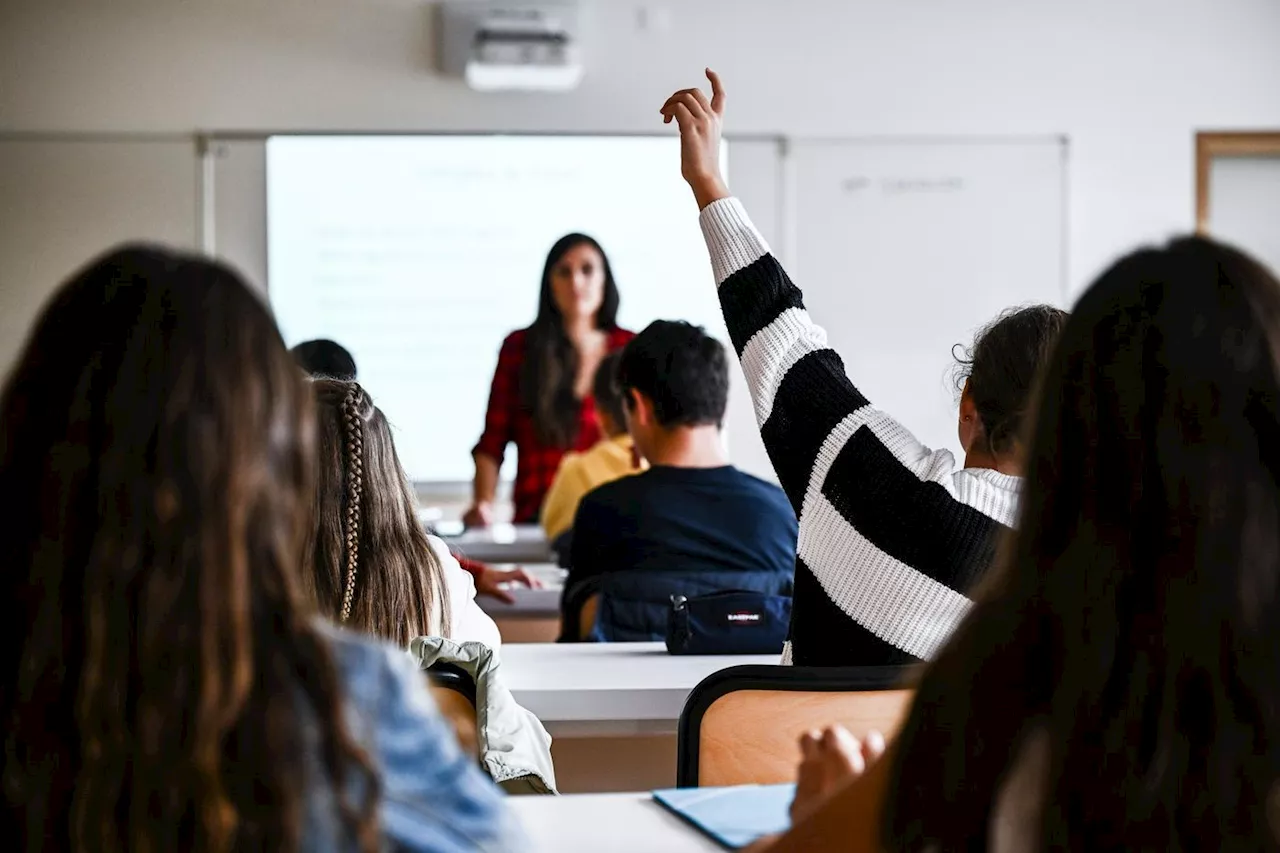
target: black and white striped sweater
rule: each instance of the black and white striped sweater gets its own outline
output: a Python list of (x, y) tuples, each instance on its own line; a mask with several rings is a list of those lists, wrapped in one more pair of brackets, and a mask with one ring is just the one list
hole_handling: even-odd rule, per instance
[(933, 657), (971, 606), (966, 593), (992, 562), (998, 532), (1014, 523), (1021, 479), (986, 469), (956, 469), (952, 453), (926, 449), (902, 426), (872, 406), (847, 377), (841, 359), (826, 343), (826, 333), (809, 319), (801, 297), (736, 198), (709, 204), (699, 218), (712, 261), (726, 323), (749, 384), (762, 436), (780, 481), (800, 520), (792, 626), (782, 662), (800, 665), (872, 665), (906, 663)]

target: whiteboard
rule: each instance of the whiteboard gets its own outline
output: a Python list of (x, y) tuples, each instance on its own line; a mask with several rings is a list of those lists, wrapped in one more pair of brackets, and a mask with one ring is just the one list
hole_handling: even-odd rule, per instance
[(619, 324), (638, 331), (657, 318), (689, 320), (727, 342), (708, 258), (696, 221), (697, 209), (680, 175), (678, 141), (670, 137), (449, 136), (326, 137), (277, 136), (266, 141), (267, 261), (270, 300), (288, 344), (322, 336), (339, 341), (355, 355), (361, 380), (397, 429), (397, 446), (405, 469), (416, 482), (469, 480), (473, 469), (469, 451), (479, 436), (500, 342), (510, 331), (527, 326), (536, 314), (542, 266), (549, 247), (566, 232), (586, 232), (600, 241), (609, 257), (622, 296)]
[(962, 460), (957, 434), (957, 402), (952, 346), (971, 344), (974, 332), (1007, 307), (1036, 302), (1065, 304), (1066, 145), (1062, 139), (997, 141), (797, 141), (790, 146), (792, 272), (814, 320), (826, 328), (831, 343), (842, 356), (851, 379), (876, 407), (895, 417), (929, 447), (950, 449)]
[(124, 136), (41, 135), (0, 138), (0, 371), (7, 373), (26, 339), (30, 325), (54, 290), (73, 272), (96, 255), (121, 242), (143, 240), (191, 249), (197, 242), (198, 174), (193, 137), (144, 138)]
[[(855, 380), (874, 403), (898, 417), (932, 446), (959, 450), (955, 435), (956, 403), (950, 347), (969, 343), (973, 332), (1007, 306), (1037, 301), (1065, 304), (1067, 143), (1058, 138), (1019, 138), (996, 141), (911, 139), (883, 140), (729, 139), (733, 189), (802, 289), (816, 320), (825, 326)], [(266, 156), (264, 139), (214, 139), (211, 145), (216, 251), (256, 281), (267, 281)], [(760, 476), (776, 479), (758, 434), (741, 371), (733, 368), (726, 437), (734, 464)], [(456, 401), (437, 401), (422, 416), (455, 418), (466, 425), (459, 481), (471, 478), (466, 454), (479, 433), (483, 407), (468, 412)], [(686, 239), (699, 239), (695, 212), (682, 185), (676, 184), (677, 209), (670, 224)], [(528, 302), (510, 329), (529, 322), (542, 259), (538, 252), (534, 271), (522, 280)], [(476, 357), (491, 371), (500, 337), (482, 344)], [(634, 277), (619, 269), (625, 313), (637, 288)], [(402, 445), (416, 422), (391, 412)], [(488, 375), (480, 386), (481, 397), (487, 391)]]

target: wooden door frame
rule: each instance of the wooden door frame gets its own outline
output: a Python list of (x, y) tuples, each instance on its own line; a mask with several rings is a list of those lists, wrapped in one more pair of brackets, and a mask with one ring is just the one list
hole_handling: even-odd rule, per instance
[(1280, 157), (1280, 131), (1252, 132), (1198, 132), (1196, 136), (1196, 181), (1195, 198), (1196, 232), (1207, 235), (1209, 231), (1210, 203), (1210, 181), (1212, 164), (1215, 159), (1237, 157)]

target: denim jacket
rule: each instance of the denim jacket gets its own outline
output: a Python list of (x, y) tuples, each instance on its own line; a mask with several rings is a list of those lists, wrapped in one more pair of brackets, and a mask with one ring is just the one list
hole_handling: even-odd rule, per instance
[[(378, 814), (384, 849), (434, 853), (521, 850), (525, 846), (498, 788), (462, 752), (451, 729), (436, 710), (415, 662), (404, 652), (327, 626), (321, 629), (332, 642), (336, 665), (346, 694), (348, 727), (354, 737), (369, 753), (380, 779)], [(302, 849), (330, 853), (352, 849), (340, 822), (336, 797), (323, 772), (314, 737), (308, 762), (312, 782), (307, 798)]]

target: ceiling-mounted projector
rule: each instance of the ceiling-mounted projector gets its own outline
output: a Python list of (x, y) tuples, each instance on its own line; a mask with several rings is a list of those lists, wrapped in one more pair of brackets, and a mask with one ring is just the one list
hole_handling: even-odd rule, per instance
[(481, 91), (566, 91), (575, 88), (584, 74), (576, 39), (577, 7), (571, 4), (527, 5), (469, 1), (449, 2), (442, 6), (443, 65), (446, 73), (462, 76), (471, 88)]

